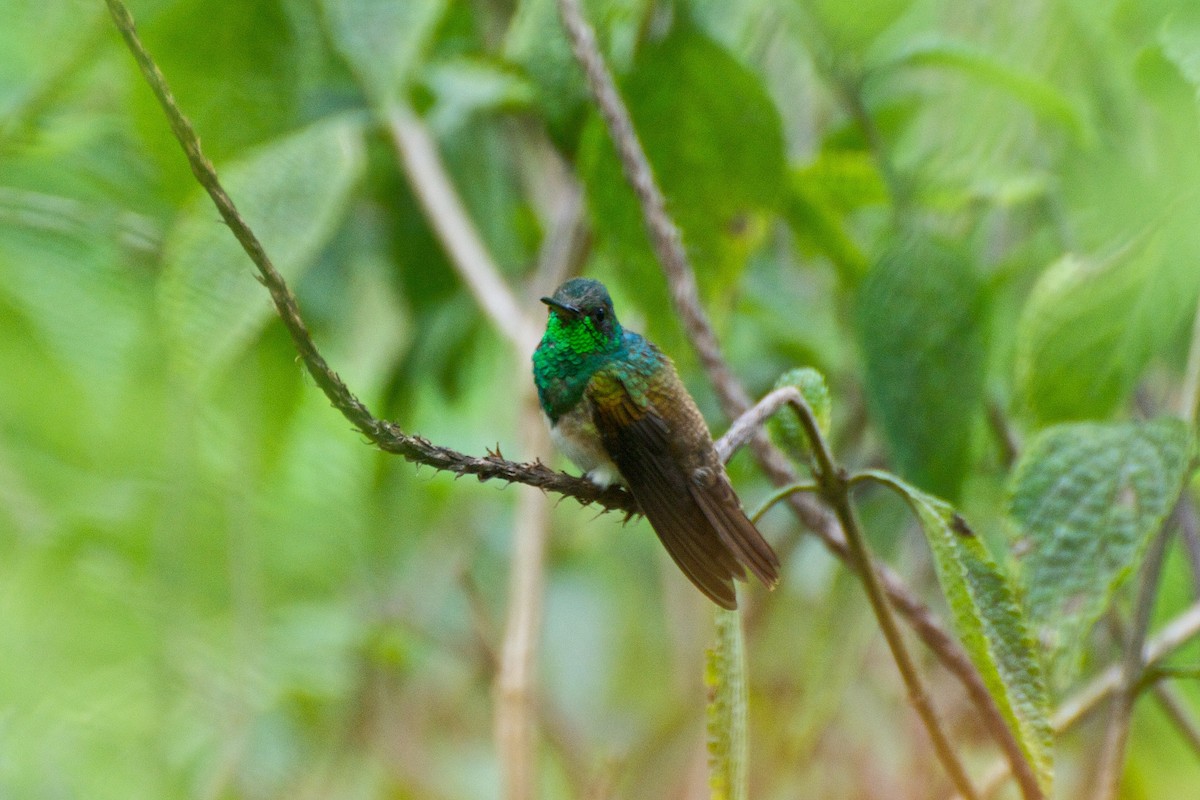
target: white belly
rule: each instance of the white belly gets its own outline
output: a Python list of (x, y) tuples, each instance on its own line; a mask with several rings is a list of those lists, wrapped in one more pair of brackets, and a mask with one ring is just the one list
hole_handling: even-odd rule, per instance
[(599, 436), (591, 420), (591, 414), (584, 401), (573, 411), (560, 417), (557, 423), (550, 427), (551, 435), (556, 446), (574, 463), (586, 472), (588, 479), (599, 486), (606, 487), (614, 483), (623, 483), (619, 470), (602, 446)]

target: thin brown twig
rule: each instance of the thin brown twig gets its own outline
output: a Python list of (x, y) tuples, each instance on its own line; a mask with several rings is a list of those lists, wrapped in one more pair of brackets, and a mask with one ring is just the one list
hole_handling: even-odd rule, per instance
[(751, 405), (750, 397), (736, 380), (721, 354), (719, 343), (698, 299), (698, 288), (684, 248), (680, 231), (666, 211), (666, 201), (654, 178), (653, 173), (634, 128), (629, 112), (617, 92), (615, 82), (600, 52), (593, 29), (587, 21), (577, 0), (559, 0), (558, 8), (575, 56), (584, 71), (590, 91), (615, 143), (626, 178), (637, 196), (654, 252), (667, 277), (674, 306), (705, 369), (713, 383), (726, 416), (735, 419)]
[[(727, 366), (699, 300), (696, 282), (677, 228), (667, 214), (664, 201), (626, 109), (577, 0), (558, 0), (559, 10), (574, 53), (584, 71), (588, 87), (606, 123), (626, 175), (639, 200), (649, 236), (667, 280), (674, 305), (728, 418), (737, 419), (749, 406), (748, 395)], [(1026, 799), (1042, 796), (1032, 768), (970, 659), (939, 621), (895, 573), (880, 564), (875, 566), (880, 584), (893, 605), (935, 655), (960, 680), (984, 722), (1010, 762)], [(817, 533), (829, 550), (854, 570), (858, 567), (835, 516), (810, 498), (792, 494), (787, 503), (805, 526)], [(754, 454), (770, 480), (779, 486), (795, 483), (796, 475), (783, 455), (760, 435), (753, 438)]]
[[(549, 499), (539, 493), (525, 491), (518, 496), (514, 528), (514, 549), (509, 584), (508, 612), (500, 657), (500, 667), (496, 680), (497, 704), (495, 723), (504, 786), (502, 796), (511, 800), (525, 800), (537, 795), (537, 767), (535, 733), (535, 690), (538, 643), (541, 627), (545, 577), (544, 567), (549, 521)], [(548, 435), (533, 398), (527, 396), (521, 416), (522, 437), (534, 452), (543, 452), (549, 449)]]
[(1197, 517), (1196, 509), (1190, 493), (1186, 491), (1181, 499), (1179, 519), (1180, 535), (1184, 545), (1193, 585), (1193, 595), (1200, 598), (1200, 521)]
[(1144, 646), (1150, 623), (1168, 542), (1172, 528), (1168, 521), (1156, 534), (1143, 563), (1135, 607), (1133, 624), (1130, 628), (1121, 670), (1120, 685), (1112, 703), (1094, 782), (1093, 796), (1100, 799), (1116, 798), (1123, 769), (1133, 708), (1141, 689), (1141, 680), (1145, 664)]
[[(1200, 725), (1194, 720), (1184, 701), (1174, 689), (1169, 680), (1173, 676), (1161, 668), (1143, 668), (1136, 689), (1139, 693), (1148, 690), (1154, 697), (1170, 722), (1174, 725), (1182, 738), (1200, 754)], [(1113, 639), (1117, 642), (1128, 642), (1131, 634), (1127, 626), (1116, 609), (1110, 609), (1107, 618)], [(1181, 506), (1177, 505), (1177, 511)]]
[(631, 495), (619, 486), (600, 490), (591, 482), (550, 468), (540, 462), (520, 463), (507, 460), (495, 452), (479, 458), (437, 445), (419, 436), (407, 434), (392, 423), (374, 417), (331, 368), (318, 351), (301, 316), (294, 295), (220, 183), (215, 170), (204, 155), (194, 129), (181, 112), (162, 75), (137, 36), (132, 17), (120, 0), (106, 0), (116, 25), (159, 102), (198, 182), (208, 193), (226, 224), (252, 261), (307, 370), (334, 407), (378, 448), (416, 463), (461, 475), (474, 475), (482, 481), (493, 480), (524, 484), (573, 498), (585, 505), (592, 504), (633, 515), (639, 510)]
[(1192, 337), (1185, 369), (1185, 375), (1181, 390), (1177, 415), (1188, 423), (1191, 428), (1195, 429), (1197, 421), (1197, 415), (1200, 410), (1200, 303), (1198, 303), (1193, 323)]
[(1200, 755), (1200, 725), (1194, 717), (1182, 697), (1176, 692), (1171, 684), (1163, 681), (1154, 681), (1151, 690), (1168, 719), (1176, 728), (1180, 735), (1196, 755)]
[(841, 524), (854, 560), (859, 566), (858, 573), (909, 694), (909, 698), (925, 726), (939, 758), (959, 793), (969, 800), (975, 800), (978, 795), (939, 720), (894, 618), (874, 566), (874, 561), (852, 505), (850, 494), (850, 482), (845, 470), (837, 465), (812, 411), (799, 391), (793, 387), (785, 387), (778, 391), (791, 393), (788, 401), (797, 412), (813, 451), (816, 477), (822, 496), (834, 509)]
[[(545, 555), (549, 524), (549, 500), (543, 493), (526, 490), (519, 493), (515, 516), (508, 610), (496, 676), (495, 736), (500, 758), (504, 798), (522, 800), (536, 796), (535, 697), (537, 650), (541, 625)], [(523, 310), (504, 279), (453, 184), (431, 133), (422, 121), (403, 107), (392, 106), (385, 114), (393, 142), (413, 188), (455, 269), (485, 314), (512, 345), (519, 373), (538, 339), (537, 326)], [(521, 395), (520, 436), (529, 457), (549, 456), (550, 445), (530, 381)]]

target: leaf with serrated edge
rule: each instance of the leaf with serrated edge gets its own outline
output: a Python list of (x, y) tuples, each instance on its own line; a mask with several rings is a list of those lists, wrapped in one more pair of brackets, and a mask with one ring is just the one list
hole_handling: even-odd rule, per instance
[(1069, 678), (1075, 669), (1084, 637), (1111, 601), (1114, 591), (1136, 568), (1149, 538), (1162, 524), (1178, 496), (1186, 473), (1191, 442), (1186, 424), (1173, 418), (1146, 422), (1065, 424), (1046, 429), (1031, 443), (1014, 472), (1010, 489), (1010, 512), (1022, 535), (1017, 546), (1021, 561), (1026, 605), (1038, 636), (1053, 649), (1061, 678)]
[(1045, 795), (1051, 796), (1053, 780), (1053, 744), (1046, 688), (1034, 643), (1011, 586), (982, 542), (949, 504), (908, 484), (890, 473), (872, 470), (865, 474), (899, 492), (917, 515), (932, 552), (938, 577), (962, 642), (1031, 766)]
[[(337, 227), (363, 164), (363, 147), (359, 125), (345, 117), (324, 121), (256, 150), (250, 157), (222, 169), (223, 184), (283, 277), (294, 284)], [(227, 227), (221, 223), (207, 196), (199, 192), (171, 227), (164, 246), (165, 265), (159, 288), (159, 305), (175, 364), (193, 382), (202, 383), (230, 361), (247, 344), (271, 315), (270, 299), (255, 279), (254, 267)]]

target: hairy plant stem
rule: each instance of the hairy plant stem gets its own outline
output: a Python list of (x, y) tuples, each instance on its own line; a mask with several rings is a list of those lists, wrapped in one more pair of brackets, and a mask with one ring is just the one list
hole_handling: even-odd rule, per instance
[(837, 465), (810, 407), (802, 397), (797, 396), (789, 401), (796, 411), (809, 439), (814, 455), (815, 476), (822, 497), (833, 509), (841, 524), (854, 559), (859, 565), (858, 573), (878, 622), (905, 684), (910, 700), (925, 726), (939, 759), (959, 793), (969, 800), (977, 800), (978, 795), (936, 715), (919, 674), (906, 646), (882, 587), (878, 580), (871, 555), (850, 497), (851, 482), (845, 470)]
[(376, 419), (330, 367), (316, 347), (302, 317), (293, 293), (220, 183), (214, 167), (204, 155), (197, 134), (179, 108), (163, 76), (137, 36), (134, 21), (120, 0), (106, 0), (112, 17), (147, 82), (157, 98), (199, 184), (208, 193), (221, 216), (254, 265), (307, 371), (332, 404), (352, 425), (381, 450), (458, 476), (473, 475), (480, 479), (520, 483), (573, 498), (585, 505), (593, 504), (630, 515), (638, 513), (638, 507), (631, 494), (617, 485), (601, 490), (591, 481), (551, 469), (539, 461), (525, 464), (506, 460), (497, 452), (479, 458), (432, 443), (422, 437), (408, 434), (389, 421)]
[(738, 610), (715, 609), (716, 644), (708, 653), (709, 669), (706, 680), (709, 692), (709, 702), (707, 715), (710, 780), (713, 796), (728, 800), (746, 800), (748, 796), (748, 745), (747, 722), (748, 686), (744, 649), (742, 612)]

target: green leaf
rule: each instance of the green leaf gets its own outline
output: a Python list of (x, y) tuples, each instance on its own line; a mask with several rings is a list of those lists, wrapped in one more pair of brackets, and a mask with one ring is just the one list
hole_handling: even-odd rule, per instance
[(130, 390), (129, 380), (139, 355), (146, 351), (152, 317), (144, 311), (151, 285), (119, 246), (119, 236), (135, 237), (135, 230), (121, 230), (113, 210), (104, 206), (80, 203), (68, 197), (14, 191), (0, 186), (0, 313), (10, 313), (8, 306), (30, 321), (36, 338), (79, 381), (63, 392), (83, 393), (102, 416), (109, 417), (120, 395)]
[(847, 52), (861, 51), (866, 48), (891, 26), (911, 5), (910, 0), (863, 0), (855, 4), (853, 13), (847, 13), (846, 6), (838, 0), (804, 0), (803, 7), (815, 15), (821, 33), (825, 40), (822, 45), (843, 56)]
[(433, 95), (434, 103), (425, 115), (430, 127), (440, 134), (452, 133), (462, 128), (473, 115), (494, 110), (512, 110), (526, 108), (532, 101), (533, 95), (531, 86), (519, 76), (487, 61), (471, 59), (455, 59), (431, 65), (425, 72), (422, 83)]
[(873, 470), (864, 474), (900, 493), (918, 517), (933, 554), (937, 574), (962, 642), (1029, 762), (1046, 796), (1052, 796), (1053, 770), (1053, 739), (1049, 719), (1048, 697), (1034, 641), (1010, 583), (993, 560), (985, 545), (950, 505), (907, 484), (889, 473)]
[[(781, 120), (760, 79), (683, 17), (664, 39), (647, 47), (621, 88), (638, 134), (695, 266), (706, 297), (717, 297), (734, 283), (749, 255), (766, 234), (768, 218), (780, 207), (786, 182)], [(643, 275), (657, 272), (636, 198), (626, 182), (610, 137), (598, 115), (592, 114), (581, 145), (580, 170), (587, 184), (591, 212), (601, 244), (616, 251), (618, 263)]]
[(448, 5), (447, 0), (321, 0), (331, 37), (339, 51), (355, 71), (372, 101), (383, 106), (393, 100), (424, 55), (427, 46)]
[(812, 164), (791, 172), (784, 212), (800, 244), (808, 249), (825, 255), (834, 265), (842, 282), (849, 286), (857, 285), (867, 271), (868, 261), (849, 231), (846, 218), (850, 211), (863, 205), (887, 202), (886, 190), (869, 154), (859, 151), (834, 151), (823, 154)]
[(983, 286), (965, 255), (921, 235), (911, 235), (885, 253), (870, 269), (861, 289), (856, 315), (858, 339), (864, 356), (868, 409), (880, 428), (899, 474), (927, 490), (952, 498), (957, 497), (969, 463), (973, 426), (982, 411), (986, 346), (984, 334), (986, 305)]
[[(363, 164), (363, 148), (358, 124), (342, 117), (317, 124), (262, 148), (221, 171), (225, 187), (281, 274), (294, 286), (338, 225)], [(168, 233), (164, 248), (165, 265), (158, 298), (175, 364), (196, 383), (204, 382), (231, 360), (253, 338), (273, 312), (268, 295), (255, 279), (254, 267), (204, 193), (197, 193)]]
[[(776, 380), (773, 390), (789, 386), (799, 390), (813, 412), (820, 430), (826, 437), (829, 432), (831, 416), (831, 400), (829, 390), (823, 375), (817, 370), (810, 367), (789, 369)], [(772, 440), (795, 460), (803, 461), (811, 451), (807, 435), (793, 408), (784, 408), (768, 420), (768, 432)]]
[(1164, 22), (1158, 34), (1158, 40), (1167, 58), (1174, 63), (1181, 73), (1194, 88), (1200, 91), (1200, 10), (1193, 5), (1175, 11)]
[(935, 67), (955, 70), (977, 82), (1004, 91), (1020, 101), (1041, 117), (1059, 124), (1069, 132), (1078, 143), (1087, 143), (1092, 137), (1072, 102), (1053, 85), (1034, 74), (1026, 72), (968, 43), (936, 35), (906, 41), (900, 50), (888, 53), (886, 61), (872, 65), (873, 69), (892, 69), (903, 66), (916, 67)]
[[(302, 77), (320, 55), (293, 25), (281, 0), (244, 3), (210, 3), (203, 0), (184, 0), (165, 4), (161, 12), (146, 20), (143, 36), (178, 101), (202, 137), (208, 157), (218, 162), (277, 136), (300, 123)], [(192, 181), (152, 92), (139, 91), (132, 94), (136, 124), (163, 166), (188, 179), (179, 181), (179, 185), (190, 186)], [(130, 61), (125, 68), (136, 75), (136, 66)]]
[(1150, 535), (1160, 527), (1179, 495), (1188, 464), (1192, 439), (1185, 423), (1173, 418), (1147, 422), (1062, 424), (1043, 431), (1025, 451), (1011, 478), (1009, 510), (1022, 536), (1015, 547), (1020, 554), (1026, 606), (1040, 638), (1056, 653), (1056, 664), (1065, 678), (1073, 673), (1084, 637), (1111, 601), (1114, 592), (1137, 567)]
[(708, 692), (707, 721), (709, 764), (709, 781), (712, 800), (747, 800), (747, 685), (741, 614), (735, 610), (718, 609), (715, 613), (717, 640), (715, 647), (707, 651), (705, 683)]
[(1164, 261), (1157, 236), (1147, 235), (1104, 258), (1067, 254), (1045, 270), (1029, 294), (1018, 325), (1015, 364), (1017, 388), (1029, 410), (1042, 422), (1104, 417), (1126, 399), (1148, 361), (1180, 324), (1195, 296), (1195, 270)]

